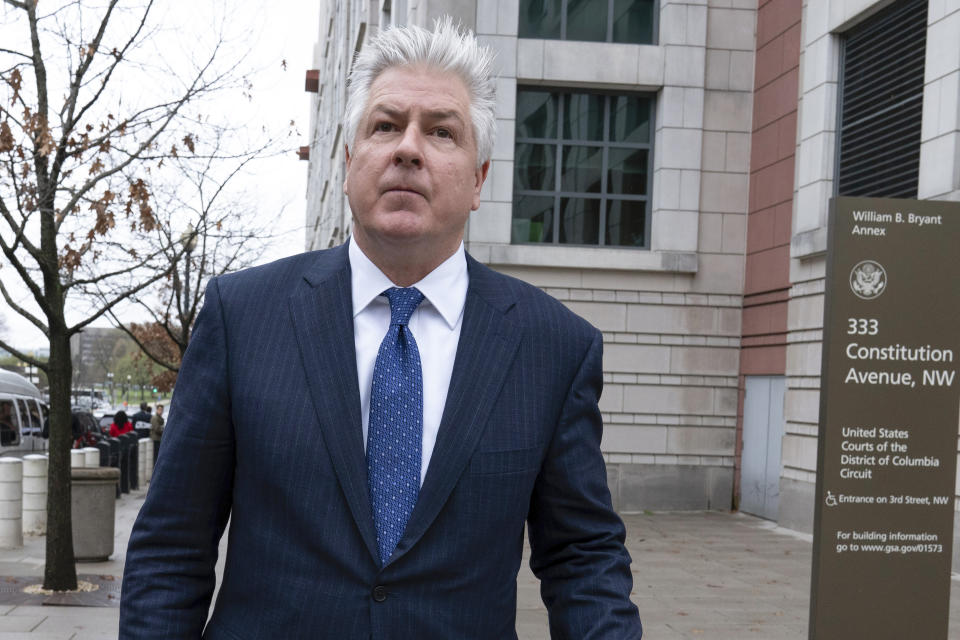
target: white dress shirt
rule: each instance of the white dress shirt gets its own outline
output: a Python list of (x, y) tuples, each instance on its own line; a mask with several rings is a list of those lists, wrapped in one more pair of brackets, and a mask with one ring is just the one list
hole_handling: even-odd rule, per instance
[[(463, 243), (454, 254), (425, 277), (414, 285), (425, 297), (410, 318), (408, 328), (416, 341), (421, 361), (423, 386), (423, 428), (420, 478), (422, 486), (436, 441), (448, 390), (460, 335), (468, 282), (467, 267)], [(389, 328), (391, 316), (389, 301), (381, 294), (387, 289), (395, 286), (350, 238), (348, 252), (350, 262), (356, 360), (361, 404), (363, 440), (366, 451), (373, 371), (380, 346)]]

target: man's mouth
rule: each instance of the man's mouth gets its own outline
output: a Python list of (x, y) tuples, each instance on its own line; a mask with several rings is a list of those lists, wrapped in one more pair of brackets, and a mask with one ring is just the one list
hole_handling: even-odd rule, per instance
[(423, 195), (420, 191), (408, 187), (398, 186), (396, 187), (392, 187), (385, 190), (385, 193), (410, 194), (413, 195)]

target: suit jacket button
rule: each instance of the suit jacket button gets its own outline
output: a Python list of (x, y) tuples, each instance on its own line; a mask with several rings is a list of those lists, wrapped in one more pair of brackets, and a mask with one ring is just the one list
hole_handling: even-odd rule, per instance
[(386, 590), (383, 586), (379, 585), (374, 588), (372, 594), (373, 599), (377, 602), (384, 602), (387, 598), (387, 594)]

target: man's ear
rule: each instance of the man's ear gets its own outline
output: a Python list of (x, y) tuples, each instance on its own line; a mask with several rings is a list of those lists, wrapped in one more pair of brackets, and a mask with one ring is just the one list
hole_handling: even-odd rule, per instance
[(349, 146), (345, 144), (344, 146), (345, 160), (345, 165), (346, 169), (344, 177), (343, 190), (343, 194), (348, 194), (347, 184), (348, 180), (348, 177), (351, 165), (351, 157), (349, 149)]
[(471, 210), (477, 210), (480, 205), (480, 194), (488, 173), (490, 167), (491, 161), (488, 160), (475, 170), (475, 188)]

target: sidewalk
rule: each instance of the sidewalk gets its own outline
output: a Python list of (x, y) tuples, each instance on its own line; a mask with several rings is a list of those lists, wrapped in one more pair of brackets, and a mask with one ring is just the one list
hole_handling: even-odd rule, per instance
[[(688, 512), (625, 515), (628, 547), (633, 558), (634, 586), (633, 596), (643, 620), (646, 640), (743, 640), (806, 640), (811, 556), (810, 538), (774, 527), (772, 523), (745, 515), (716, 512)], [(30, 605), (0, 605), (0, 640), (112, 640), (117, 637), (118, 609), (113, 607)], [(115, 582), (105, 581), (105, 588), (118, 596), (127, 539), (146, 492), (138, 491), (117, 501), (116, 551), (108, 563), (78, 564), (78, 574), (116, 577)], [(526, 558), (518, 579), (517, 631), (521, 640), (548, 640), (547, 614), (540, 600), (537, 581), (526, 566)], [(26, 537), (22, 550), (0, 550), (0, 576), (36, 576), (41, 583), (45, 537)], [(960, 640), (960, 584), (955, 576), (951, 597), (951, 625), (949, 638)], [(0, 580), (0, 592), (11, 591), (14, 584)]]
[[(119, 610), (116, 606), (110, 607), (53, 606), (40, 604), (0, 605), (0, 640), (115, 640), (117, 636)], [(116, 504), (115, 551), (108, 562), (96, 563), (82, 563), (77, 565), (78, 574), (117, 578), (107, 587), (118, 601), (127, 541), (135, 519), (146, 493), (142, 490), (124, 495)], [(13, 550), (0, 550), (0, 576), (30, 576), (38, 578), (32, 583), (42, 583), (46, 536), (24, 536), (24, 547)], [(9, 591), (1, 577), (0, 592)]]

